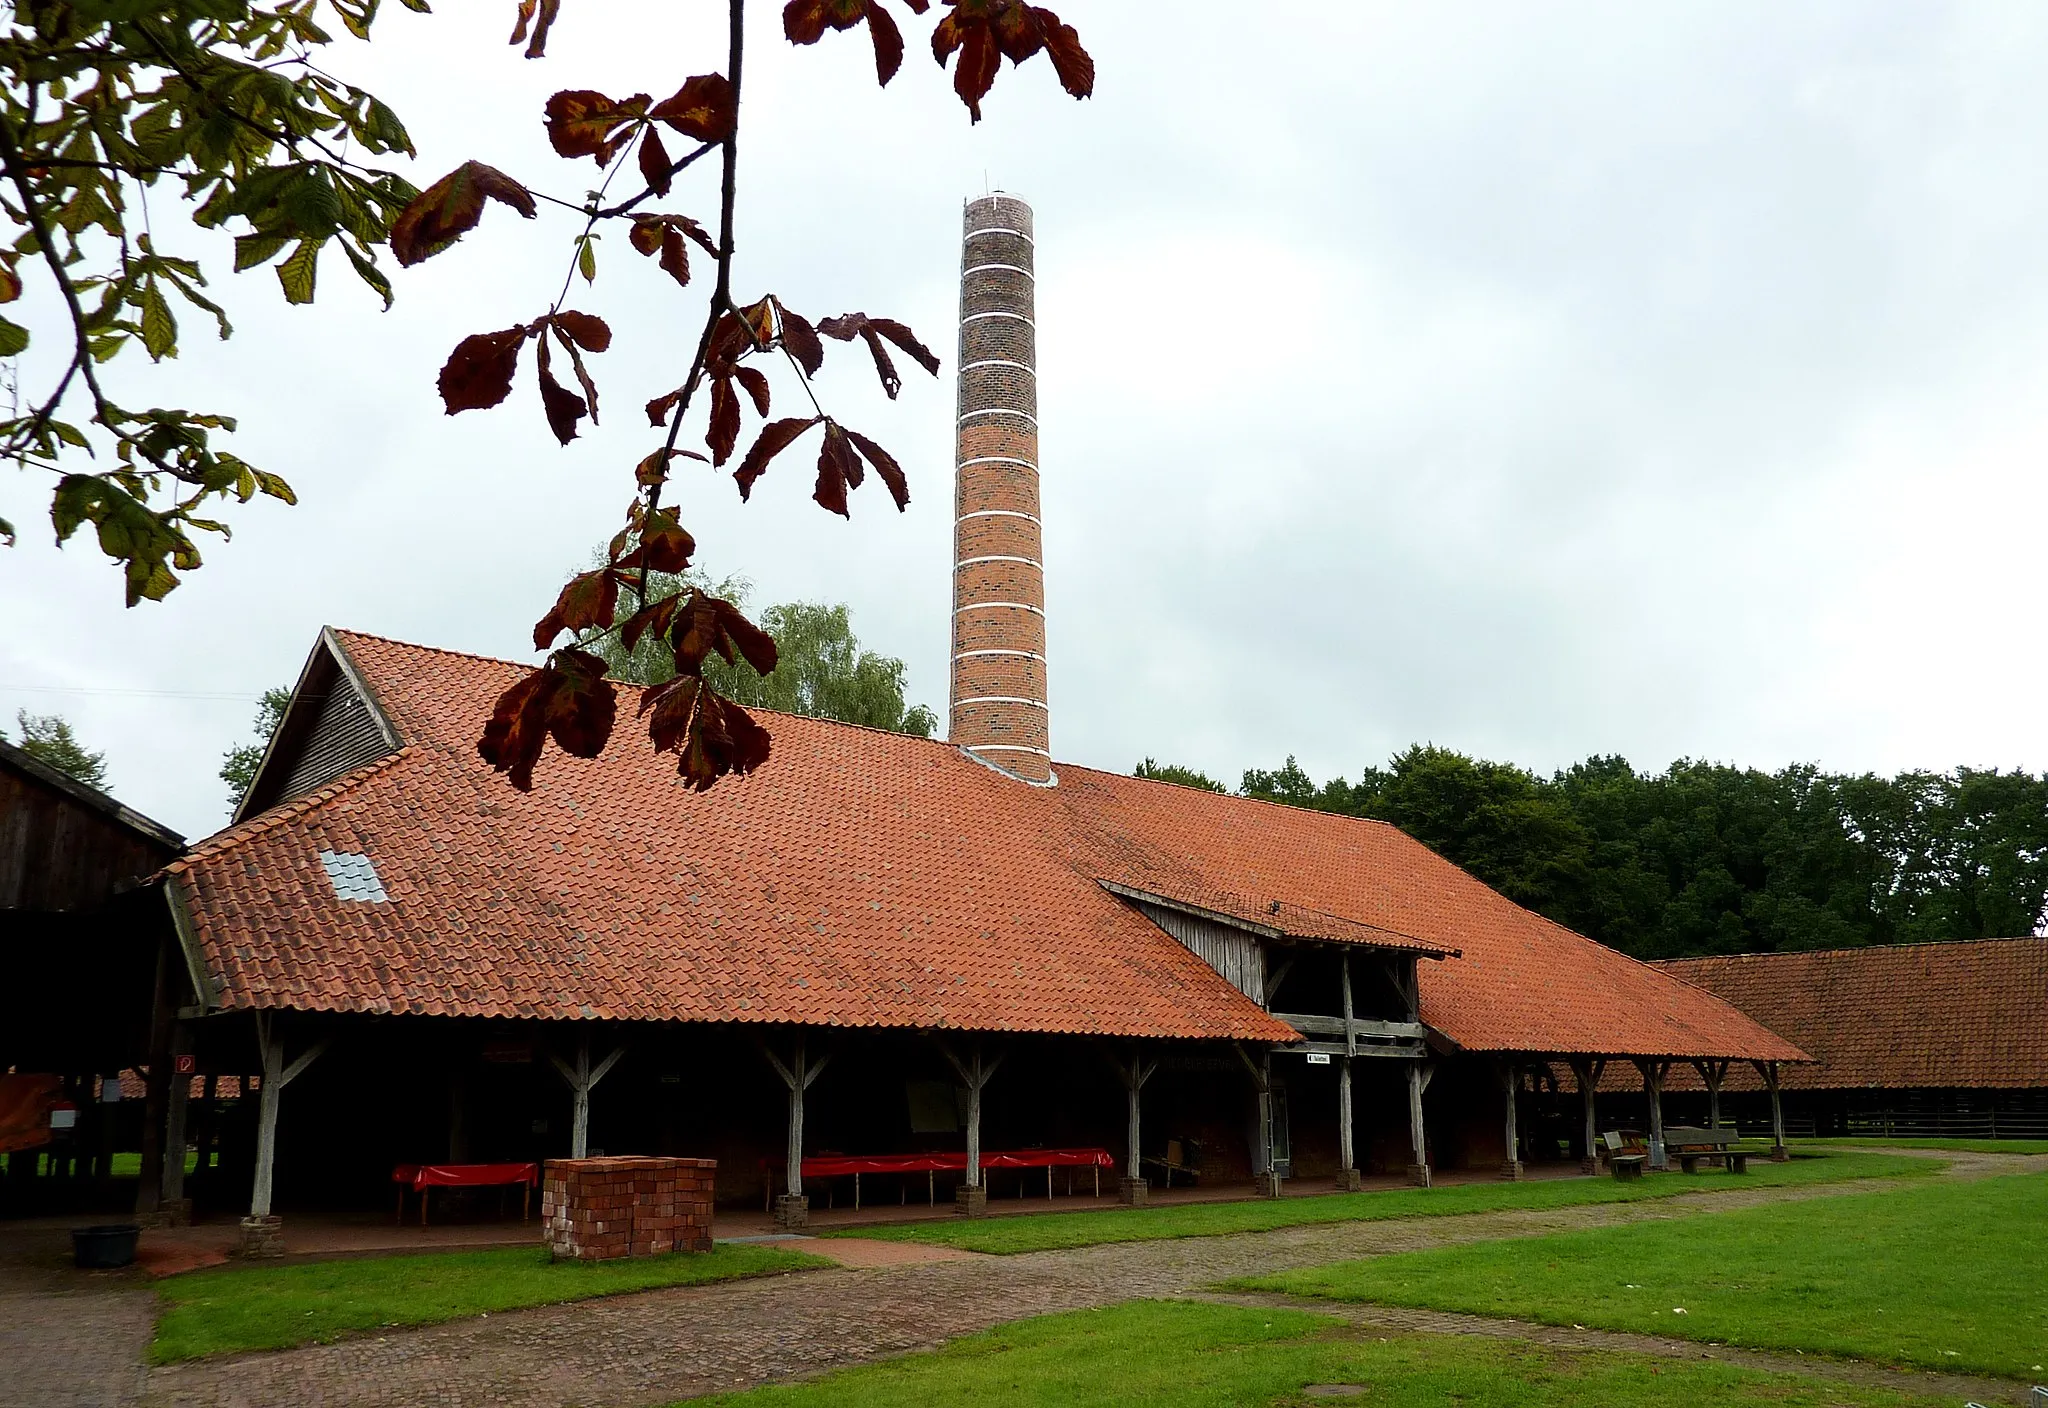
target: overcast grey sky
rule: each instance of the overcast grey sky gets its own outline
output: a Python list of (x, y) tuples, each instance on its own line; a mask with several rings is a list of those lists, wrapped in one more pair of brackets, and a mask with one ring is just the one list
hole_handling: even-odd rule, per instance
[[(686, 479), (682, 503), (711, 571), (751, 576), (761, 600), (844, 599), (865, 642), (908, 661), (913, 696), (944, 711), (950, 543), (950, 413), (960, 199), (994, 184), (1030, 199), (1038, 217), (1042, 446), (1055, 756), (1122, 771), (1148, 753), (1229, 778), (1295, 753), (1313, 774), (1352, 773), (1419, 738), (1547, 769), (1602, 751), (1655, 768), (1682, 754), (1767, 767), (1808, 759), (1839, 770), (2048, 765), (2041, 553), (2048, 508), (2048, 163), (2048, 6), (2017, 3), (1269, 5), (1155, 7), (1065, 0), (1100, 70), (1093, 101), (1066, 99), (1042, 59), (1004, 76), (972, 129), (912, 22), (905, 72), (880, 92), (861, 36), (791, 52), (772, 4), (754, 15), (743, 148), (739, 284), (820, 316), (858, 308), (909, 320), (948, 361), (889, 405), (849, 353), (824, 378), (833, 408), (899, 453), (915, 500), (900, 518), (871, 484), (847, 524), (811, 505), (804, 462), (781, 463), (743, 509), (728, 479)], [(226, 283), (239, 335), (217, 345), (194, 323), (175, 367), (115, 364), (132, 401), (234, 410), (244, 454), (296, 483), (300, 507), (253, 506), (168, 603), (122, 610), (118, 576), (86, 536), (53, 549), (42, 482), (0, 476), (0, 512), (25, 530), (0, 561), (0, 708), (67, 713), (130, 804), (196, 836), (225, 819), (218, 755), (245, 734), (258, 691), (293, 678), (321, 623), (518, 659), (560, 580), (614, 529), (650, 436), (637, 405), (677, 380), (701, 306), (611, 237), (583, 306), (610, 319), (620, 339), (598, 362), (605, 425), (558, 450), (525, 380), (505, 409), (444, 418), (432, 384), (453, 342), (543, 310), (561, 276), (568, 225), (492, 212), (462, 247), (402, 276), (391, 313), (330, 266), (313, 309), (286, 309), (268, 272)], [(567, 0), (550, 59), (529, 63), (503, 44), (510, 0), (420, 18), (389, 7), (373, 46), (342, 40), (328, 64), (391, 101), (415, 133), (420, 184), (473, 156), (573, 199), (596, 169), (549, 153), (538, 112), (557, 87), (656, 92), (719, 65), (710, 7)], [(669, 207), (711, 216), (710, 183), (680, 189)]]

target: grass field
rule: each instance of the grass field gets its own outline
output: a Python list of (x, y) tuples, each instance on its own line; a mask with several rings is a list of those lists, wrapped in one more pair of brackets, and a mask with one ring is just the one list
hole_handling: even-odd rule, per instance
[(953, 1342), (937, 1351), (846, 1370), (809, 1382), (696, 1401), (743, 1408), (917, 1408), (935, 1404), (1059, 1405), (1063, 1408), (1223, 1408), (1227, 1405), (1300, 1404), (1309, 1385), (1364, 1385), (1358, 1401), (1389, 1408), (1697, 1408), (1701, 1405), (1772, 1405), (1776, 1408), (1933, 1408), (1934, 1400), (1749, 1372), (1714, 1364), (1608, 1353), (1547, 1350), (1525, 1343), (1468, 1337), (1379, 1337), (1363, 1335), (1322, 1316), (1185, 1302), (1140, 1301), (1104, 1309), (1030, 1319)]
[(1855, 1147), (1906, 1148), (2017, 1155), (2048, 1154), (2048, 1139), (2014, 1139), (1992, 1140), (1956, 1138), (1888, 1138), (1855, 1136), (1838, 1138), (1813, 1137), (1787, 1140), (1788, 1145), (1799, 1147)]
[(1247, 1281), (1247, 1288), (1451, 1310), (1852, 1357), (1888, 1364), (2038, 1378), (2048, 1360), (2048, 1294), (2041, 1290), (2041, 1268), (2048, 1263), (2048, 1176), (2024, 1176), (1913, 1186), (1891, 1191), (1341, 1263)]
[(1692, 1175), (1659, 1173), (1629, 1184), (1601, 1178), (1492, 1183), (1293, 1198), (1018, 1216), (853, 1229), (825, 1234), (917, 1242), (996, 1254), (1009, 1254), (1111, 1243), (1262, 1231), (1293, 1226), (1668, 1198), (1713, 1189), (1933, 1174), (1946, 1165), (1935, 1159), (1877, 1154), (1801, 1155), (1786, 1165), (1752, 1160), (1749, 1173), (1738, 1177), (1715, 1169)]
[(148, 1357), (158, 1364), (210, 1355), (331, 1340), (353, 1332), (436, 1323), (488, 1312), (657, 1288), (780, 1273), (831, 1265), (820, 1257), (756, 1246), (721, 1245), (708, 1252), (594, 1263), (552, 1262), (542, 1248), (515, 1248), (204, 1270), (167, 1278), (157, 1286), (164, 1308)]

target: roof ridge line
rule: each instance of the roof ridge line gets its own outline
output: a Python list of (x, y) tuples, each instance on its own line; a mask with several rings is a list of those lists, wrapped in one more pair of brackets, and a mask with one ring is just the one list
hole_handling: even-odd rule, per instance
[(152, 878), (188, 870), (193, 862), (218, 855), (357, 788), (377, 773), (416, 753), (419, 746), (408, 743), (396, 751), (350, 771), (319, 787), (277, 805), (243, 822), (233, 824), (195, 843), (186, 854), (164, 867)]
[(1906, 940), (1889, 943), (1843, 946), (1829, 948), (1745, 951), (1740, 953), (1689, 955), (1653, 960), (1641, 960), (1654, 966), (1686, 962), (1712, 962), (1898, 951), (1999, 943), (2048, 943), (2048, 935), (1983, 936), (1955, 939), (1923, 940)]
[(1230, 791), (1220, 792), (1160, 778), (1149, 778), (1076, 764), (1066, 764), (1073, 770), (1126, 781), (1174, 787), (1190, 792), (1236, 802), (1281, 808), (1288, 811), (1335, 818), (1339, 820), (1383, 827), (1408, 835), (1393, 823), (1383, 819), (1325, 810)]

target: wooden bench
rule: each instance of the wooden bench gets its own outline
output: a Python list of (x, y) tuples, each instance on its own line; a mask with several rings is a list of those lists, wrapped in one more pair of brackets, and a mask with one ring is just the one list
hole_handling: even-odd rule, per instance
[(1617, 1154), (1610, 1157), (1609, 1162), (1612, 1175), (1617, 1181), (1628, 1181), (1642, 1178), (1647, 1161), (1647, 1155), (1633, 1154)]
[(1747, 1154), (1731, 1147), (1742, 1138), (1734, 1129), (1717, 1130), (1692, 1127), (1674, 1127), (1666, 1130), (1667, 1156), (1676, 1155), (1684, 1174), (1696, 1174), (1701, 1160), (1719, 1160), (1731, 1174), (1747, 1174)]
[(1171, 1188), (1174, 1173), (1184, 1174), (1190, 1184), (1198, 1183), (1201, 1169), (1200, 1146), (1193, 1140), (1170, 1139), (1166, 1142), (1164, 1157), (1141, 1156), (1141, 1165), (1162, 1169), (1166, 1187)]

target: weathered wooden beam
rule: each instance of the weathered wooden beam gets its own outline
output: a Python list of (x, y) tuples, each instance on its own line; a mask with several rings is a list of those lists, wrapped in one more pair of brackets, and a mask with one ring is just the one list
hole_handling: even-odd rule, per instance
[[(1671, 1063), (1667, 1061), (1638, 1059), (1634, 1062), (1642, 1077), (1645, 1095), (1649, 1110), (1650, 1136), (1654, 1152), (1662, 1152), (1664, 1145), (1664, 1123), (1662, 1105), (1663, 1084)], [(1668, 1168), (1668, 1157), (1650, 1166), (1659, 1169)]]
[(1428, 1163), (1423, 1114), (1423, 1094), (1433, 1073), (1433, 1066), (1417, 1060), (1408, 1067), (1408, 1099), (1412, 1156), (1410, 1171), (1411, 1180), (1425, 1187), (1430, 1185), (1431, 1177)]
[(1265, 981), (1263, 1005), (1270, 1009), (1273, 1000), (1297, 960), (1291, 956), (1282, 961), (1277, 967), (1270, 972)]
[(1323, 1035), (1347, 1038), (1424, 1040), (1427, 1029), (1420, 1023), (1383, 1021), (1372, 1019), (1352, 1018), (1349, 1022), (1342, 1016), (1274, 1012), (1273, 1016), (1306, 1035)]
[(1430, 1054), (1427, 1046), (1421, 1042), (1379, 1043), (1360, 1043), (1353, 1051), (1342, 1042), (1305, 1040), (1273, 1048), (1282, 1053), (1300, 1054), (1313, 1053), (1334, 1055), (1354, 1055), (1359, 1058), (1384, 1057), (1412, 1060), (1424, 1059)]
[(1505, 1158), (1502, 1176), (1512, 1180), (1519, 1180), (1522, 1170), (1518, 1152), (1519, 1144), (1517, 1121), (1519, 1089), (1521, 1081), (1520, 1067), (1515, 1060), (1509, 1059), (1500, 1063), (1500, 1072), (1505, 1095), (1504, 1105), (1505, 1117)]

